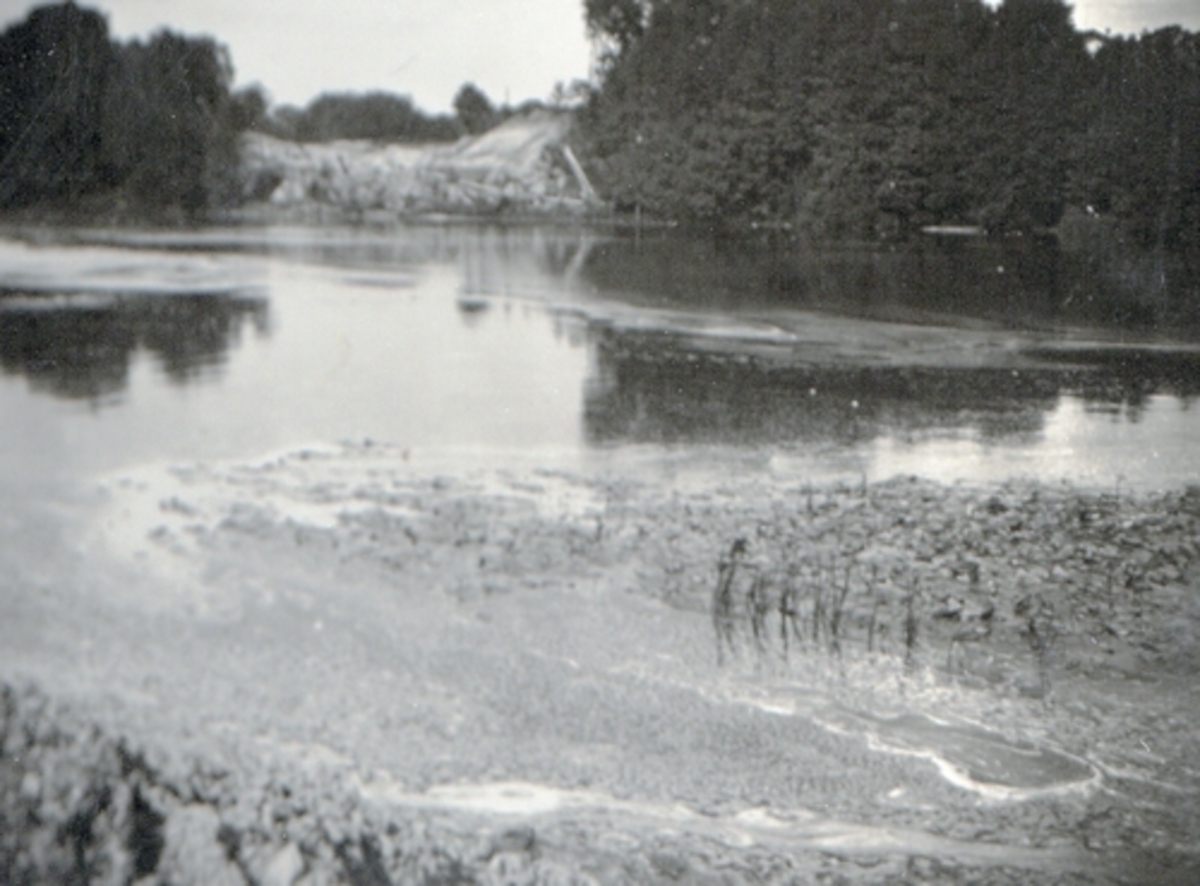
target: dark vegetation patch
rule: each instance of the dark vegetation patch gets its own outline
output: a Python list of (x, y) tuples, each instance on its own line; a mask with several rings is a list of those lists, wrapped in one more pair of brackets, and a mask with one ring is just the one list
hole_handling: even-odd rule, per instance
[(709, 0), (699, 3), (587, 0), (587, 25), (607, 45), (599, 85), (580, 118), (592, 175), (621, 211), (710, 227), (736, 223), (874, 238), (932, 225), (970, 225), (997, 232), (1044, 230), (1059, 223), (1068, 204), (1119, 221), (1129, 235), (1145, 244), (1179, 245), (1200, 243), (1200, 147), (1183, 134), (1200, 130), (1200, 36), (1173, 26), (1132, 38), (1080, 32), (1065, 2), (955, 0), (776, 3)]

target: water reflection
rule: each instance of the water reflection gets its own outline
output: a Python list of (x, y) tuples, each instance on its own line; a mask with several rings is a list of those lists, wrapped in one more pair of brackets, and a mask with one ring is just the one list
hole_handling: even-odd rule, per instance
[[(1179, 411), (1200, 393), (1200, 358), (1188, 312), (1200, 299), (1182, 265), (1155, 256), (1076, 252), (1043, 240), (921, 242), (904, 251), (849, 246), (816, 250), (768, 241), (721, 241), (576, 230), (464, 225), (427, 228), (178, 232), (103, 232), (80, 244), (10, 248), (0, 292), (0, 369), (32, 381), (0, 391), (9, 415), (70, 449), (77, 433), (90, 439), (88, 465), (163, 456), (247, 455), (301, 443), (370, 437), (407, 446), (561, 452), (585, 458), (625, 445), (769, 447), (786, 454), (835, 451), (907, 471), (947, 441), (961, 448), (944, 459), (962, 477), (1019, 450), (1025, 472), (1107, 445), (1105, 464), (1117, 464), (1172, 434), (1184, 473), (1200, 470), (1186, 443), (1197, 424)], [(80, 431), (34, 400), (45, 395), (118, 405)], [(26, 280), (42, 266), (71, 270), (48, 276), (37, 296), (12, 281), (17, 258)], [(180, 397), (179, 388), (218, 371), (229, 381)], [(234, 350), (248, 328), (271, 338), (268, 346)], [(222, 292), (183, 294), (185, 283), (226, 281)], [(31, 442), (12, 458), (29, 460), (46, 447)], [(1138, 347), (1124, 345), (1136, 320)]]
[(424, 267), (454, 266), (462, 277), (463, 292), (479, 294), (524, 294), (571, 289), (579, 280), (580, 271), (594, 244), (608, 237), (585, 228), (458, 224), (370, 228), (239, 228), (180, 233), (144, 231), (104, 231), (79, 233), (69, 240), (145, 250), (170, 250), (189, 253), (240, 253), (344, 270), (355, 283), (390, 283), (403, 279), (411, 284)]
[(984, 320), (1017, 329), (1047, 329), (1082, 325), (1106, 329), (1118, 336), (1134, 333), (1200, 340), (1200, 269), (1194, 256), (1139, 253), (1105, 242), (1066, 247), (1058, 238), (1016, 238), (1004, 241), (955, 238), (930, 238), (901, 246), (843, 245), (812, 247), (765, 237), (758, 239), (686, 238), (670, 233), (651, 236), (609, 238), (590, 250), (583, 265), (583, 277), (600, 291), (617, 292), (646, 306), (732, 309), (792, 307), (884, 320)]
[(222, 295), (123, 296), (117, 297), (22, 295), (12, 293), (0, 298), (0, 366), (8, 373), (27, 375), (35, 389), (68, 399), (110, 400), (127, 386), (131, 361), (141, 349), (156, 357), (166, 378), (175, 384), (190, 382), (225, 365), (230, 350), (237, 345), (247, 320), (259, 336), (269, 332), (268, 304), (263, 300)]
[(1026, 355), (1041, 364), (1035, 368), (942, 368), (919, 366), (831, 366), (789, 365), (731, 352), (714, 352), (690, 346), (690, 340), (666, 332), (594, 329), (594, 367), (585, 391), (585, 437), (592, 443), (817, 444), (859, 445), (884, 436), (915, 439), (932, 432), (964, 433), (984, 443), (1026, 443), (1037, 438), (1064, 394), (1080, 397), (1092, 411), (1136, 421), (1150, 397), (1166, 393), (1188, 402), (1200, 393), (1200, 353), (1138, 350), (1031, 351)]

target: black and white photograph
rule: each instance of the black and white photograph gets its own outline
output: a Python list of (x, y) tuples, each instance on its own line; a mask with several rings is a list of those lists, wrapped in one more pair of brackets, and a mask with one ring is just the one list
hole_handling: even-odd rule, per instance
[(1193, 886), (1200, 883), (1200, 1), (1152, 0), (0, 0), (0, 886)]

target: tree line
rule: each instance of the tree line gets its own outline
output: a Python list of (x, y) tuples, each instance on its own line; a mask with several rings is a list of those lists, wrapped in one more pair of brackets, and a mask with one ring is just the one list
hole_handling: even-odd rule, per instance
[(427, 114), (416, 107), (410, 97), (382, 91), (364, 93), (322, 93), (302, 109), (289, 104), (270, 109), (261, 91), (251, 88), (255, 109), (250, 128), (285, 139), (302, 142), (326, 142), (343, 139), (422, 143), (452, 141), (465, 135), (484, 131), (503, 119), (505, 109), (496, 109), (484, 92), (472, 83), (466, 83), (458, 91), (453, 102), (454, 114)]
[(0, 208), (12, 209), (47, 204), (73, 208), (101, 195), (119, 194), (119, 201), (142, 211), (196, 214), (237, 198), (237, 135), (247, 124), (244, 96), (231, 93), (232, 70), (228, 52), (210, 38), (184, 37), (164, 29), (145, 42), (118, 43), (109, 38), (106, 20), (97, 12), (68, 3), (38, 8), (0, 35)]
[(382, 91), (359, 93), (322, 93), (302, 109), (292, 105), (270, 107), (260, 89), (251, 86), (246, 92), (254, 109), (250, 117), (250, 128), (278, 137), (299, 142), (326, 142), (344, 139), (421, 143), (453, 141), (465, 135), (481, 134), (513, 116), (545, 105), (535, 99), (515, 107), (506, 105), (497, 107), (481, 88), (467, 81), (457, 90), (452, 103), (454, 114), (427, 114), (416, 107), (410, 97)]
[(584, 0), (589, 31), (604, 47), (600, 82), (581, 115), (581, 137), (595, 177), (620, 210), (700, 224), (758, 222), (838, 235), (877, 236), (928, 225), (976, 225), (991, 231), (1026, 231), (1054, 227), (1068, 205), (1117, 218), (1141, 243), (1200, 244), (1200, 36), (1173, 27), (1131, 38), (1078, 32), (1062, 0), (1005, 0), (995, 8), (974, 0)]
[(183, 36), (164, 29), (145, 41), (113, 41), (102, 13), (68, 2), (35, 8), (25, 20), (0, 33), (0, 211), (46, 206), (72, 212), (116, 211), (135, 216), (195, 218), (241, 201), (239, 137), (250, 128), (295, 141), (366, 139), (399, 142), (450, 141), (494, 126), (513, 110), (497, 107), (474, 84), (464, 84), (454, 99), (455, 115), (429, 115), (418, 109), (408, 97), (383, 92), (322, 94), (302, 109), (285, 105), (273, 109), (261, 87), (232, 90), (233, 68), (228, 50), (211, 38)]

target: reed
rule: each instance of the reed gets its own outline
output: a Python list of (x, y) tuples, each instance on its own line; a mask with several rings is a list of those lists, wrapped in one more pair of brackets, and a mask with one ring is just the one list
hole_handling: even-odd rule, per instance
[(851, 577), (853, 564), (849, 563), (844, 567), (843, 581), (840, 587), (836, 585), (836, 566), (832, 567), (830, 573), (833, 580), (833, 590), (829, 620), (829, 639), (830, 651), (835, 655), (841, 656), (841, 641), (840, 632), (846, 601), (851, 589)]
[(712, 605), (712, 614), (717, 643), (718, 664), (723, 665), (726, 646), (733, 653), (735, 648), (736, 614), (734, 608), (734, 583), (740, 566), (747, 550), (747, 541), (743, 538), (737, 538), (732, 543), (728, 552), (718, 563), (717, 583), (714, 589)]
[(876, 628), (880, 603), (880, 596), (878, 592), (878, 567), (874, 562), (871, 566), (870, 578), (867, 584), (867, 592), (871, 602), (870, 613), (867, 628), (867, 650), (869, 654), (874, 652)]
[(916, 650), (918, 639), (918, 623), (916, 615), (916, 601), (918, 590), (916, 577), (910, 577), (909, 591), (905, 599), (904, 643), (905, 647), (904, 663), (906, 670), (910, 671), (916, 666)]

